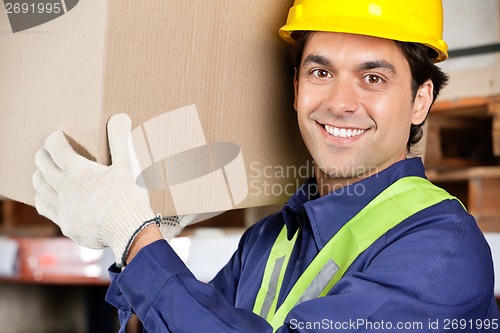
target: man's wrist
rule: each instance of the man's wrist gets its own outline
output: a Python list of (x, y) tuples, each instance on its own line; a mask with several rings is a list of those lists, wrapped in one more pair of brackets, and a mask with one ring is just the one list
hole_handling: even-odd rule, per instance
[(140, 230), (133, 240), (128, 250), (128, 253), (124, 255), (124, 261), (128, 265), (141, 249), (150, 244), (158, 240), (164, 239), (156, 223), (150, 223)]

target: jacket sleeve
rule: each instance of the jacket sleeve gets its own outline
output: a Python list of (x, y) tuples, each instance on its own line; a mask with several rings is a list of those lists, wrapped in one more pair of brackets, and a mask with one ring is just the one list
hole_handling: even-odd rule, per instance
[(138, 316), (146, 332), (173, 332), (177, 333), (208, 332), (257, 332), (261, 333), (272, 332), (272, 328), (266, 321), (249, 310), (237, 308), (227, 300), (225, 296), (211, 285), (198, 281), (171, 248), (166, 241), (157, 241), (141, 250), (131, 263), (119, 274), (112, 274), (112, 282), (106, 299), (120, 310), (121, 326), (129, 319), (132, 312)]

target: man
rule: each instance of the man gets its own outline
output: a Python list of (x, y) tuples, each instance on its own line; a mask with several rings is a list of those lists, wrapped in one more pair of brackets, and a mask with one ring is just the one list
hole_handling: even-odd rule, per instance
[(243, 236), (236, 253), (209, 285), (197, 281), (164, 239), (165, 233), (175, 234), (180, 227), (166, 228), (151, 210), (146, 192), (135, 185), (131, 173), (126, 141), (130, 132), (130, 120), (124, 115), (113, 116), (108, 122), (108, 134), (113, 164), (109, 167), (90, 162), (75, 154), (60, 131), (51, 135), (36, 156), (37, 171), (32, 179), (37, 193), (36, 205), (39, 212), (58, 223), (64, 233), (82, 245), (98, 248), (108, 246), (113, 249), (119, 264), (128, 265), (122, 270), (116, 265), (109, 270), (113, 280), (106, 299), (119, 309), (122, 331), (132, 314), (136, 314), (147, 332), (309, 332), (321, 331), (382, 332), (491, 332), (499, 330), (500, 318), (493, 293), (493, 269), (490, 250), (474, 220), (454, 198), (426, 181), (421, 159), (405, 157), (421, 136), (421, 127), (434, 100), (448, 78), (433, 64), (447, 58), (447, 47), (442, 38), (442, 9), (440, 0), (398, 1), (297, 0), (280, 35), (295, 46), (295, 105), (302, 137), (315, 162), (315, 174), (289, 200), (281, 212), (267, 217), (249, 229)]

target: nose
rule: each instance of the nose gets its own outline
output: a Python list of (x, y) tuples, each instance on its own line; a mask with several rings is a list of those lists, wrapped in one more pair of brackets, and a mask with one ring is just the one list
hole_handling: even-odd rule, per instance
[(340, 116), (348, 112), (354, 112), (358, 109), (359, 103), (355, 85), (350, 79), (337, 76), (329, 88), (325, 97), (324, 101), (326, 108), (335, 114)]

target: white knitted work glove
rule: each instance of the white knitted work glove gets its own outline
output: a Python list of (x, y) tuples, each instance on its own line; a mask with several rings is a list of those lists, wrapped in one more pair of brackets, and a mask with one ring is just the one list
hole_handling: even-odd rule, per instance
[[(44, 146), (36, 153), (35, 163), (38, 168), (33, 175), (33, 184), (37, 192), (35, 202), (37, 211), (53, 221), (61, 228), (63, 234), (83, 246), (95, 249), (109, 247), (113, 250), (118, 265), (124, 265), (128, 250), (136, 234), (148, 224), (157, 223), (164, 234), (171, 238), (182, 230), (181, 223), (169, 227), (169, 218), (156, 217), (151, 208), (147, 190), (136, 185), (131, 169), (128, 141), (131, 130), (131, 119), (126, 114), (115, 114), (108, 120), (108, 139), (112, 162), (111, 167), (93, 162), (77, 154), (69, 144), (62, 132), (58, 131), (51, 134), (46, 140)], [(182, 218), (172, 218), (172, 220), (182, 220)]]
[(191, 223), (195, 215), (183, 215), (179, 216), (161, 217), (161, 221), (159, 223), (159, 228), (162, 235), (165, 239), (169, 242), (182, 231), (185, 227)]

